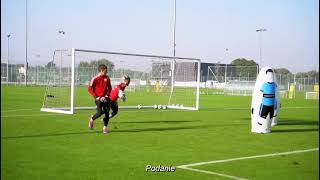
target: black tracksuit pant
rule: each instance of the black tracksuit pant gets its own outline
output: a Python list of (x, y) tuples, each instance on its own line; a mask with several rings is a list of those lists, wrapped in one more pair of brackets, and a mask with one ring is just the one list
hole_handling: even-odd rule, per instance
[(96, 100), (95, 103), (97, 107), (97, 111), (92, 118), (94, 120), (98, 118), (102, 115), (104, 114), (106, 116), (103, 118), (104, 126), (108, 127), (107, 126), (109, 121), (109, 117), (110, 105), (109, 101), (105, 102), (102, 102), (98, 100)]

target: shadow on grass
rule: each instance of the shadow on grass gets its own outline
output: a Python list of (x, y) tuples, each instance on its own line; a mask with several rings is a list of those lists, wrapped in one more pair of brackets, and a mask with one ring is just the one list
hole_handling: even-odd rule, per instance
[[(245, 123), (241, 123), (243, 124), (230, 124), (206, 125), (190, 126), (172, 127), (152, 128), (132, 129), (118, 129), (110, 130), (111, 133), (132, 133), (143, 132), (172, 131), (183, 130), (202, 129), (214, 127), (219, 127), (238, 126), (246, 126), (249, 124)], [(85, 131), (77, 132), (53, 133), (43, 134), (31, 135), (15, 136), (11, 136), (1, 137), (2, 140), (9, 139), (17, 139), (30, 138), (47, 137), (64, 136), (69, 135), (73, 135), (92, 134), (102, 134), (102, 130), (87, 130)]]
[(180, 123), (193, 122), (202, 121), (200, 120), (185, 120), (175, 121), (171, 120), (165, 121), (149, 121), (151, 120), (143, 121), (119, 121), (116, 120), (112, 121), (112, 123), (117, 124), (128, 124), (126, 123), (131, 124), (140, 123), (144, 124), (144, 123), (148, 124), (161, 123)]
[(297, 132), (306, 132), (319, 131), (319, 129), (314, 129), (308, 128), (310, 129), (280, 129), (272, 130), (272, 133), (282, 133)]
[[(313, 121), (297, 120), (284, 120), (286, 119), (282, 120), (280, 119), (278, 123), (278, 126), (289, 125), (310, 125), (319, 126), (319, 121)], [(240, 119), (240, 120), (251, 121), (251, 118), (245, 117), (241, 118)]]
[(248, 111), (250, 114), (250, 108), (238, 107), (240, 108), (233, 108), (229, 107), (231, 108), (225, 107), (214, 107), (216, 108), (208, 107), (200, 107), (202, 108), (198, 111)]
[(317, 126), (319, 125), (319, 121), (312, 121), (296, 120), (279, 120), (278, 125), (313, 125)]

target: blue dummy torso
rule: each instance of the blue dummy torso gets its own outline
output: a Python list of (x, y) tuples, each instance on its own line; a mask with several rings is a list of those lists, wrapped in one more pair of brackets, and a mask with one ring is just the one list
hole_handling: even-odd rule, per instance
[(262, 85), (261, 90), (263, 93), (263, 95), (262, 104), (266, 106), (273, 106), (275, 103), (275, 96), (276, 84), (272, 82), (267, 82)]

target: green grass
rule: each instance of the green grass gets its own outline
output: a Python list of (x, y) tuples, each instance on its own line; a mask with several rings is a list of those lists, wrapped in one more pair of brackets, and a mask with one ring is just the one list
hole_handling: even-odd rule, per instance
[[(95, 111), (78, 111), (73, 115), (68, 115), (40, 112), (45, 88), (41, 87), (11, 87), (1, 86), (1, 178), (10, 180), (19, 179), (115, 179), (170, 179), (174, 180), (179, 179), (228, 179), (228, 178), (181, 169), (170, 173), (154, 173), (145, 171), (146, 165), (171, 165), (175, 166), (199, 162), (233, 158), (314, 148), (319, 147), (319, 100), (303, 100), (304, 93), (298, 93), (296, 99), (291, 100), (283, 99), (279, 123), (270, 134), (254, 134), (250, 132), (250, 109), (251, 97), (215, 95), (201, 95), (200, 111), (156, 110), (121, 110), (115, 118), (110, 120), (110, 127), (111, 133), (107, 135), (102, 134), (102, 122), (96, 121), (94, 130), (88, 130), (88, 118)], [(244, 160), (198, 166), (194, 168), (227, 174), (249, 179), (319, 179), (318, 165), (319, 167), (318, 151), (304, 153)], [(91, 98), (84, 89), (78, 96), (82, 98), (82, 103), (91, 103)], [(128, 103), (135, 99), (128, 94)], [(149, 97), (144, 101), (153, 101)], [(138, 104), (138, 101), (129, 103)]]

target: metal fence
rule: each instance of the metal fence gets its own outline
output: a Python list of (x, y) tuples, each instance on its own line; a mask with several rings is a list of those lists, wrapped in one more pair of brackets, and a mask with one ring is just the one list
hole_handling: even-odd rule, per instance
[[(214, 69), (213, 73), (206, 75), (202, 75), (201, 80), (205, 82), (206, 86), (210, 86), (210, 82), (216, 84), (216, 81), (222, 81), (219, 83), (224, 83), (224, 81), (255, 81), (256, 75), (257, 75), (252, 66), (247, 72), (242, 72), (246, 70), (241, 69), (241, 72), (235, 75), (235, 70), (228, 68), (226, 75), (223, 66), (218, 69)], [(301, 77), (297, 78), (294, 74), (276, 74), (280, 90), (288, 90), (290, 85), (290, 84), (294, 83), (297, 91), (313, 91), (314, 85), (319, 83), (319, 76), (310, 76), (302, 78)], [(1, 61), (1, 84), (18, 85), (25, 85), (25, 75), (24, 64), (9, 64), (7, 67), (7, 63)], [(49, 68), (44, 65), (29, 65), (27, 73), (27, 85), (47, 85), (49, 77)], [(86, 71), (91, 72), (93, 71), (91, 70), (82, 69), (83, 73), (80, 74), (86, 74)], [(212, 82), (210, 81), (212, 78)]]

